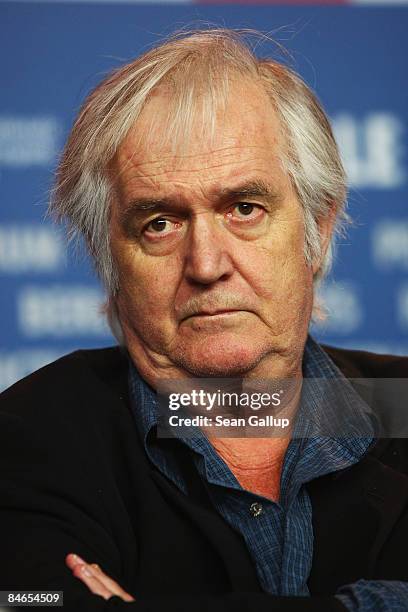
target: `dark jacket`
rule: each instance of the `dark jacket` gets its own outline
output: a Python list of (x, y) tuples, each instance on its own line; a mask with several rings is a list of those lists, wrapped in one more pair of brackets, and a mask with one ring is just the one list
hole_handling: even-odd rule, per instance
[[(318, 478), (307, 485), (313, 508), (314, 549), (312, 569), (308, 583), (312, 597), (276, 597), (263, 593), (243, 539), (214, 511), (184, 446), (173, 440), (191, 486), (188, 497), (182, 493), (149, 463), (129, 408), (127, 385), (127, 363), (125, 354), (117, 348), (77, 351), (27, 377), (2, 394), (0, 405), (0, 590), (64, 590), (64, 610), (128, 610), (156, 612), (264, 612), (332, 612), (346, 610), (333, 594), (339, 586), (362, 578), (408, 580), (408, 445), (405, 439), (381, 440), (359, 463), (343, 471)], [(408, 377), (408, 359), (324, 347), (347, 377)], [(137, 600), (126, 604), (117, 598), (106, 601), (94, 595), (65, 567), (64, 558), (73, 551), (89, 562), (96, 562)]]

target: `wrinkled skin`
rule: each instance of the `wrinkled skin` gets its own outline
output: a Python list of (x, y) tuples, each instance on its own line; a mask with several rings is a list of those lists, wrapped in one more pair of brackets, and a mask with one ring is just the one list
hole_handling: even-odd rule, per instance
[[(165, 126), (166, 95), (157, 95), (146, 106), (135, 129), (128, 134), (111, 166), (116, 185), (116, 196), (111, 217), (111, 247), (118, 271), (120, 288), (116, 304), (128, 349), (141, 374), (154, 386), (158, 379), (192, 376), (239, 376), (263, 378), (298, 376), (311, 313), (313, 274), (321, 263), (307, 265), (304, 258), (304, 232), (302, 210), (294, 190), (280, 163), (280, 156), (284, 146), (277, 117), (264, 92), (253, 84), (235, 85), (224, 114), (218, 117), (216, 137), (212, 142), (202, 136), (198, 124), (186, 147), (175, 154), (170, 147), (162, 148), (160, 135)], [(140, 145), (140, 133), (154, 118), (154, 127)], [(155, 207), (134, 211), (141, 204), (154, 200)], [(263, 184), (266, 189), (252, 189), (253, 182)], [(331, 228), (322, 227), (323, 240)], [(250, 183), (251, 193), (241, 192)]]

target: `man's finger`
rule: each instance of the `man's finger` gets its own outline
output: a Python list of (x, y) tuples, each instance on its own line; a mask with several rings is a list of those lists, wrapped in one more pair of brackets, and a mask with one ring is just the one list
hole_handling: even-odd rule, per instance
[(74, 567), (72, 571), (74, 576), (80, 579), (89, 589), (93, 593), (97, 595), (102, 596), (106, 600), (113, 596), (113, 593), (100, 581), (98, 577), (93, 574), (89, 567), (85, 564), (77, 563)]
[(91, 567), (94, 574), (106, 588), (110, 590), (112, 594), (116, 595), (120, 597), (125, 601), (129, 602), (135, 599), (130, 595), (115, 581), (104, 573), (98, 564), (91, 564)]
[(80, 563), (84, 563), (84, 562), (78, 555), (71, 553), (66, 556), (65, 561), (66, 565), (72, 570), (76, 565)]

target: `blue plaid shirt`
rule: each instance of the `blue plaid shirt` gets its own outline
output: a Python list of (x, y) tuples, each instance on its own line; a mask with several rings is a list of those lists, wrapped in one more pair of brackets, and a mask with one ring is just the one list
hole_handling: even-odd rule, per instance
[[(286, 452), (282, 469), (279, 501), (275, 502), (243, 489), (227, 465), (216, 452), (206, 437), (198, 429), (195, 437), (181, 439), (191, 450), (197, 469), (206, 484), (214, 506), (231, 527), (242, 534), (255, 565), (263, 589), (271, 594), (286, 596), (309, 596), (307, 581), (311, 570), (313, 549), (312, 506), (305, 484), (323, 475), (344, 469), (359, 461), (375, 440), (375, 426), (368, 415), (368, 407), (348, 383), (333, 362), (310, 336), (306, 343), (303, 362), (303, 376), (308, 379), (343, 379), (341, 399), (336, 398), (336, 402), (328, 402), (324, 386), (312, 383), (305, 386), (298, 411), (293, 435)], [(147, 453), (152, 463), (182, 491), (187, 494), (187, 487), (174, 457), (168, 449), (164, 451), (159, 444), (152, 444), (149, 434), (157, 425), (157, 395), (143, 380), (132, 363), (129, 372), (129, 386), (134, 416)], [(397, 581), (360, 581), (341, 587), (336, 595), (351, 612), (403, 612), (408, 610), (408, 583)], [(342, 422), (347, 423), (348, 433), (352, 427), (352, 435), (341, 437), (321, 436), (322, 431), (341, 431)], [(319, 433), (313, 436), (313, 428)]]

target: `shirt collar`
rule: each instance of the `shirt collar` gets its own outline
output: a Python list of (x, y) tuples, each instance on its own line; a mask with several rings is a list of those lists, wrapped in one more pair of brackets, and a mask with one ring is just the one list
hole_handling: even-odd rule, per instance
[(303, 362), (303, 371), (304, 381), (301, 400), (291, 444), (299, 437), (299, 451), (297, 464), (286, 466), (293, 470), (293, 474), (283, 474), (282, 483), (290, 483), (291, 491), (296, 491), (301, 485), (321, 476), (347, 469), (360, 460), (376, 440), (378, 429), (378, 422), (370, 408), (354, 389), (352, 385), (321, 347), (309, 335), (305, 348)]
[[(370, 409), (330, 358), (310, 335), (306, 342), (303, 359), (303, 370), (304, 382), (301, 401), (297, 416), (292, 443), (296, 443), (296, 438), (301, 438), (299, 460), (296, 470), (296, 479), (305, 483), (319, 476), (346, 468), (360, 460), (375, 439), (376, 425)], [(149, 446), (149, 436), (156, 428), (158, 421), (157, 393), (143, 380), (133, 363), (130, 360), (129, 375), (129, 384), (131, 404), (139, 434), (147, 451)], [(199, 438), (196, 443), (188, 445), (199, 453), (205, 453), (205, 445)], [(310, 461), (302, 458), (312, 455), (316, 458), (313, 462), (315, 469), (310, 470)]]

